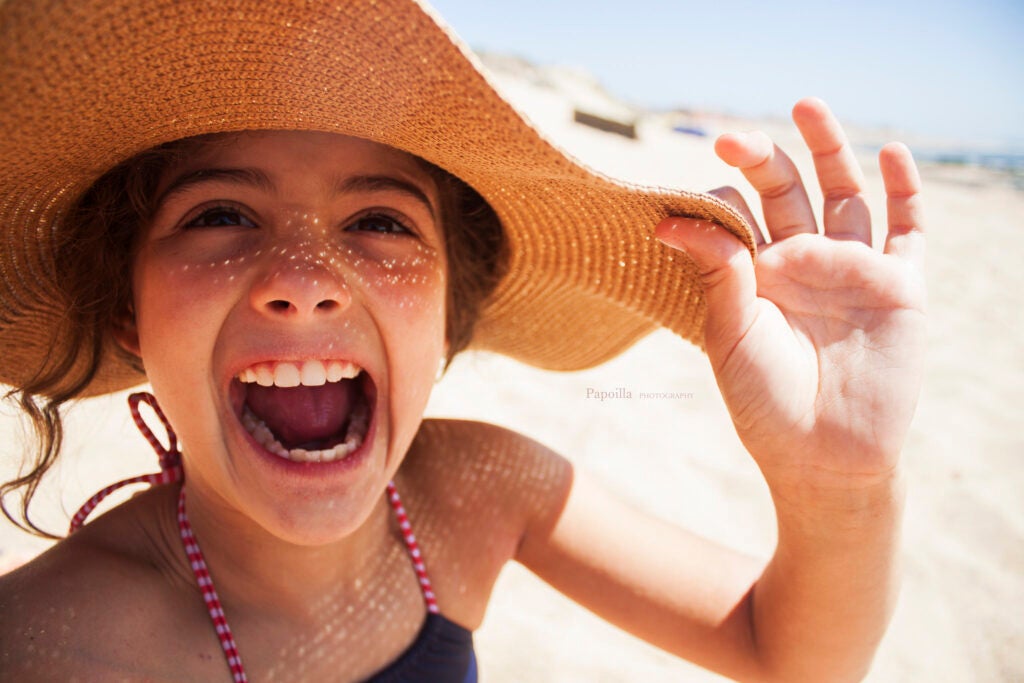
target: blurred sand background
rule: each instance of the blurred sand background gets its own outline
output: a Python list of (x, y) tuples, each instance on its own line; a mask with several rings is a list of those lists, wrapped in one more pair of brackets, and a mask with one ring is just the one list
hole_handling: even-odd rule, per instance
[[(968, 166), (924, 165), (928, 214), (931, 327), (925, 386), (904, 454), (910, 485), (905, 527), (905, 580), (900, 603), (867, 681), (1024, 681), (1024, 440), (1019, 427), (1024, 385), (1024, 267), (1024, 247), (1015, 236), (1024, 224), (1024, 182), (1007, 174)], [(548, 373), (488, 354), (463, 354), (436, 389), (429, 414), (483, 419), (521, 431), (553, 447), (639, 507), (745, 551), (767, 557), (774, 543), (774, 519), (767, 489), (734, 434), (706, 361), (697, 348), (659, 331), (613, 361), (590, 371), (568, 374)], [(795, 129), (786, 121), (740, 121), (712, 114), (640, 112), (612, 99), (580, 71), (536, 68), (511, 58), (487, 57), (496, 82), (547, 137), (596, 170), (628, 181), (697, 190), (733, 184), (756, 206), (740, 175), (713, 157), (713, 135), (730, 130), (764, 129), (792, 154), (807, 178), (813, 178), (809, 155), (800, 152)], [(722, 679), (647, 646), (575, 606), (517, 566), (509, 566), (499, 582), (484, 626), (476, 635), (483, 680), (544, 682), (713, 681)], [(120, 478), (156, 469), (155, 458), (132, 424), (122, 395), (83, 402), (71, 415), (65, 459), (37, 496), (35, 510), (39, 522), (55, 531), (64, 528), (70, 513), (97, 489)], [(872, 150), (888, 140), (889, 132), (851, 129), (850, 137), (863, 156), (877, 230), (884, 230), (884, 197)], [(10, 478), (19, 466), (21, 430), (10, 405), (0, 407), (0, 477)], [(4, 523), (0, 524), (0, 569), (30, 557), (48, 545)], [(637, 121), (635, 141), (573, 123), (573, 106)], [(600, 401), (587, 397), (587, 389), (611, 391), (620, 387), (633, 397)], [(642, 401), (639, 392), (679, 392), (684, 398)], [(707, 138), (672, 131), (676, 124), (703, 128)]]

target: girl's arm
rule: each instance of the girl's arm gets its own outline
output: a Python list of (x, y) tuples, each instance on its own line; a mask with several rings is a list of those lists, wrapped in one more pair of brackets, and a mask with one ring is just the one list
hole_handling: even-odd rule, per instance
[[(584, 480), (566, 484), (564, 497), (526, 533), (518, 555), (522, 562), (574, 598), (637, 635), (710, 668), (737, 678), (760, 680), (857, 680), (863, 676), (888, 622), (898, 586), (896, 560), (903, 495), (899, 456), (920, 388), (924, 331), (923, 240), (920, 216), (919, 179), (909, 152), (901, 144), (884, 147), (879, 160), (888, 198), (888, 229), (883, 250), (871, 249), (871, 224), (863, 194), (864, 179), (841, 129), (822, 102), (808, 98), (794, 107), (794, 118), (812, 154), (824, 198), (823, 231), (819, 232), (803, 186), (792, 162), (762, 134), (722, 136), (715, 148), (726, 162), (741, 169), (761, 197), (770, 244), (760, 237), (756, 267), (740, 242), (712, 224), (681, 218), (668, 219), (656, 228), (659, 240), (690, 255), (700, 271), (707, 301), (706, 351), (738, 434), (766, 478), (776, 507), (779, 535), (777, 549), (767, 566), (626, 510)], [(749, 215), (734, 189), (720, 193)]]

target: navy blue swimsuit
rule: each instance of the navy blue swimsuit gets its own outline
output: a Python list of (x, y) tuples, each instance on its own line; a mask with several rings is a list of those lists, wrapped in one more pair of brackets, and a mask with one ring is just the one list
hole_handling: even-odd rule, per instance
[(416, 639), (404, 653), (388, 667), (368, 679), (369, 683), (405, 683), (410, 682), (477, 683), (477, 668), (471, 632), (437, 613), (429, 613)]

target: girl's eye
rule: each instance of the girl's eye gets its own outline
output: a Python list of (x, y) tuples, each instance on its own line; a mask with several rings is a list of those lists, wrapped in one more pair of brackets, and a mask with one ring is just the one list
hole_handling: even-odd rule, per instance
[(359, 218), (348, 228), (349, 230), (370, 232), (388, 234), (413, 234), (411, 230), (406, 227), (398, 220), (389, 216), (381, 214), (373, 214)]
[(255, 223), (245, 216), (239, 211), (230, 207), (215, 207), (204, 211), (196, 217), (186, 223), (185, 228), (243, 227), (252, 228), (256, 227)]

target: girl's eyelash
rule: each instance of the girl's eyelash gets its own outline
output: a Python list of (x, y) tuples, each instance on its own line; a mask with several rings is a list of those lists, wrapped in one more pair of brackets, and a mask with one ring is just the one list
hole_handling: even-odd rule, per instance
[(388, 212), (378, 210), (367, 213), (358, 217), (352, 221), (346, 230), (365, 231), (383, 234), (391, 234), (415, 236), (417, 234), (403, 219)]
[(228, 204), (222, 204), (208, 207), (202, 210), (196, 215), (183, 223), (183, 229), (197, 229), (223, 227), (239, 227), (252, 228), (257, 227), (255, 222), (247, 216), (241, 208)]
[[(232, 204), (216, 204), (201, 209), (181, 224), (181, 229), (186, 230), (232, 227), (253, 228), (259, 227), (255, 221), (249, 217), (248, 212), (242, 208)], [(350, 221), (345, 231), (368, 232), (379, 234), (417, 236), (417, 232), (404, 217), (385, 210), (375, 209), (367, 212)]]

